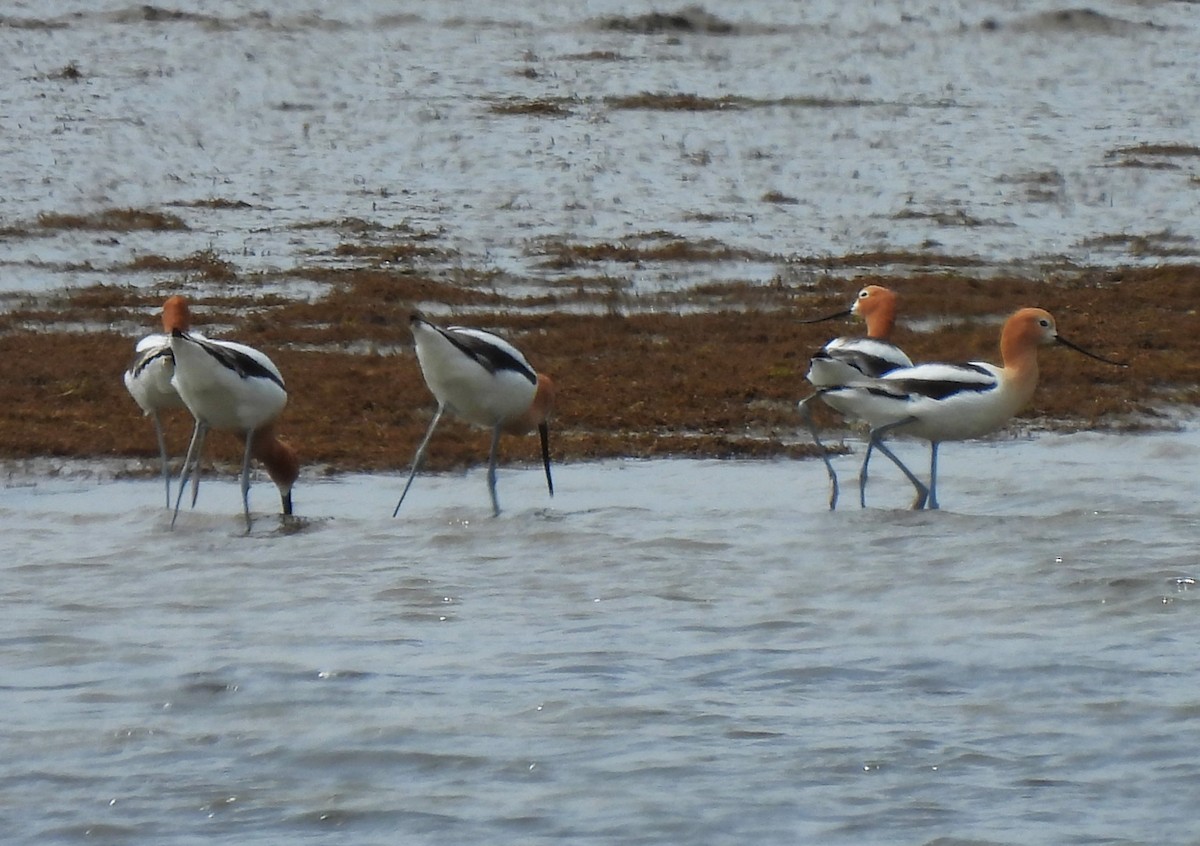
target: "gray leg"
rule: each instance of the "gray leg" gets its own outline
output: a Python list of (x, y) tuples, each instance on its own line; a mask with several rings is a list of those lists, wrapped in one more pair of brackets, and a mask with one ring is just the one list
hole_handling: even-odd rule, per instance
[(937, 461), (939, 442), (935, 441), (931, 441), (930, 480), (929, 489), (928, 508), (936, 510), (940, 508), (937, 498), (936, 490), (937, 482)]
[(493, 516), (498, 517), (500, 513), (496, 491), (496, 467), (498, 447), (501, 433), (501, 429), (499, 423), (493, 428), (493, 432), (489, 456), (489, 460), (487, 476), (488, 487), (493, 507)]
[(830, 482), (829, 510), (835, 510), (838, 501), (839, 491), (838, 479), (826, 450), (820, 438), (816, 425), (812, 420), (811, 411), (808, 406), (809, 401), (819, 395), (815, 394), (797, 403), (801, 417), (819, 450), (819, 455), (825, 465)]
[(917, 492), (917, 496), (912, 507), (917, 510), (924, 508), (930, 491), (895, 455), (883, 442), (882, 438), (895, 429), (911, 423), (915, 418), (909, 417), (897, 422), (878, 427), (871, 431), (867, 456), (860, 474), (860, 500), (865, 502), (866, 468), (866, 463), (869, 459), (871, 446), (878, 449), (893, 462), (913, 485)]
[(865, 489), (868, 477), (868, 468), (872, 453), (875, 445), (874, 441), (869, 439), (866, 450), (863, 463), (861, 467), (859, 476), (860, 488), (860, 507), (865, 509)]
[(185, 456), (178, 485), (177, 496), (171, 523), (172, 529), (175, 524), (188, 477), (190, 472), (198, 472), (197, 466), (199, 459), (198, 450), (203, 441), (203, 437), (206, 427), (197, 418), (188, 450)]
[(886, 445), (877, 441), (876, 446), (882, 453), (895, 463), (913, 485), (917, 493), (916, 498), (911, 506), (913, 510), (920, 510), (925, 508), (929, 493), (929, 489), (894, 455)]
[(439, 404), (431, 423), (417, 450), (408, 479), (393, 513), (393, 517), (396, 516), (412, 484), (424, 455), (427, 445), (444, 411), (445, 407)]
[(201, 463), (208, 427), (206, 426), (201, 430), (199, 443), (197, 447), (196, 460), (194, 471), (191, 478), (191, 507), (194, 508), (196, 504), (198, 496), (198, 489), (200, 480), (199, 465)]
[(246, 433), (246, 444), (242, 468), (241, 483), (241, 490), (243, 502), (247, 534), (250, 533), (252, 525), (248, 501), (248, 494), (250, 485), (249, 477), (253, 440), (255, 433), (252, 429)]
[(167, 452), (164, 435), (160, 419), (158, 412), (153, 412), (152, 418), (160, 454), (160, 468), (161, 476), (165, 486), (166, 496), (166, 508), (171, 508), (170, 493), (170, 472)]

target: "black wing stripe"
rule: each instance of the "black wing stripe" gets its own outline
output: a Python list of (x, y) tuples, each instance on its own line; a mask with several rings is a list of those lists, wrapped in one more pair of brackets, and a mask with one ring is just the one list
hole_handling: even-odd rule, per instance
[(131, 365), (130, 369), (135, 377), (140, 376), (143, 370), (156, 360), (162, 358), (170, 359), (173, 363), (173, 354), (169, 346), (163, 346), (150, 350), (146, 350), (136, 354)]
[(850, 367), (869, 378), (877, 378), (902, 366), (896, 362), (883, 357), (871, 355), (863, 352), (839, 350), (836, 355), (831, 355), (823, 349), (813, 355), (813, 360), (827, 360), (840, 362)]
[(960, 369), (977, 373), (985, 377), (985, 381), (963, 381), (951, 379), (941, 380), (907, 379), (897, 379), (889, 380), (889, 384), (893, 384), (903, 391), (920, 394), (938, 400), (942, 400), (959, 393), (981, 393), (994, 389), (997, 383), (995, 376), (985, 368), (969, 363), (955, 365)]
[(886, 398), (903, 400), (908, 398), (908, 391), (900, 387), (897, 389), (892, 389), (870, 385), (864, 385), (865, 388), (869, 394)]
[(537, 376), (530, 368), (506, 351), (484, 340), (471, 335), (454, 333), (438, 327), (434, 327), (451, 343), (465, 354), (474, 359), (490, 373), (506, 370), (513, 371), (523, 376), (533, 384), (537, 384)]
[(242, 378), (265, 378), (277, 384), (282, 389), (286, 390), (282, 380), (278, 375), (253, 358), (238, 350), (231, 349), (196, 338), (190, 336), (189, 340), (198, 345), (221, 365), (232, 371)]
[(978, 393), (985, 392), (994, 388), (994, 384), (985, 384), (967, 383), (952, 381), (918, 381), (906, 382), (898, 379), (896, 383), (903, 390), (938, 400), (942, 400), (957, 394), (974, 392)]

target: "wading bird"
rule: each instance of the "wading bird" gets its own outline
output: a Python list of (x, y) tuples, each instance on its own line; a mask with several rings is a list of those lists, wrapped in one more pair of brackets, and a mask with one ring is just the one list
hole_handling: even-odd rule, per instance
[(465, 421), (492, 430), (487, 479), (494, 517), (500, 513), (496, 491), (496, 468), (498, 445), (502, 433), (524, 434), (536, 428), (540, 435), (542, 456), (549, 493), (553, 497), (548, 438), (548, 421), (553, 410), (556, 389), (549, 377), (536, 373), (522, 353), (502, 338), (481, 330), (455, 326), (444, 328), (434, 325), (418, 313), (409, 318), (419, 364), (425, 381), (438, 403), (434, 416), (417, 450), (408, 479), (393, 514), (397, 515), (418, 470), (431, 437), (444, 412), (448, 410)]
[(172, 296), (164, 305), (164, 327), (170, 332), (170, 344), (175, 364), (172, 383), (183, 402), (195, 418), (195, 426), (181, 474), (172, 525), (177, 517), (184, 486), (190, 474), (198, 475), (205, 437), (210, 429), (231, 431), (243, 439), (245, 445), (241, 476), (241, 488), (247, 532), (252, 528), (248, 501), (250, 462), (255, 457), (263, 464), (280, 493), (282, 514), (291, 515), (293, 510), (291, 492), (299, 472), (298, 456), (293, 448), (276, 437), (274, 424), (287, 402), (287, 394), (280, 371), (267, 356), (255, 349), (235, 342), (210, 340), (188, 331), (190, 323), (186, 299)]
[[(818, 391), (797, 404), (803, 419), (819, 449), (830, 480), (830, 510), (836, 508), (838, 497), (838, 480), (814, 421), (809, 403), (822, 395), (822, 389), (856, 384), (864, 380), (877, 378), (900, 367), (912, 367), (912, 362), (904, 352), (889, 341), (896, 319), (896, 294), (888, 288), (870, 284), (859, 291), (852, 307), (827, 316), (800, 322), (817, 323), (849, 316), (859, 317), (866, 323), (866, 337), (836, 337), (813, 355), (806, 378)], [(870, 444), (865, 461), (870, 459)]]
[[(166, 491), (166, 507), (170, 509), (170, 474), (167, 451), (160, 413), (175, 408), (183, 408), (184, 404), (171, 382), (174, 372), (174, 359), (171, 349), (169, 329), (165, 333), (148, 335), (140, 340), (135, 347), (135, 354), (129, 368), (124, 374), (124, 385), (145, 414), (152, 419), (160, 453), (161, 473)], [(182, 316), (186, 322), (187, 316), (186, 310)], [(163, 320), (165, 325), (166, 313), (164, 309)], [(182, 329), (186, 331), (190, 328), (185, 325)]]
[[(983, 361), (960, 364), (931, 363), (893, 370), (877, 379), (852, 385), (830, 387), (820, 391), (823, 400), (836, 409), (870, 424), (869, 447), (877, 448), (899, 467), (918, 493), (912, 507), (937, 509), (937, 455), (940, 442), (977, 438), (997, 430), (1032, 399), (1038, 376), (1037, 347), (1058, 343), (1107, 364), (1126, 366), (1085, 350), (1059, 335), (1053, 317), (1043, 309), (1023, 308), (1008, 318), (1002, 329), (1000, 341), (1002, 368)], [(883, 443), (883, 439), (894, 432), (930, 442), (930, 481), (927, 488)], [(860, 473), (860, 499), (865, 501), (866, 461)]]

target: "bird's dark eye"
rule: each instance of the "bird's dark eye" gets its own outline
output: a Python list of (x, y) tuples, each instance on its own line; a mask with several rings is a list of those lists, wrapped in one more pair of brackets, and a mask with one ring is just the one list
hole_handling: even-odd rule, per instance
[(869, 297), (869, 290), (864, 289), (859, 292), (858, 297), (861, 299)]
[(1039, 322), (1040, 324), (1043, 328), (1047, 328), (1051, 325), (1049, 321), (1045, 319), (1041, 319)]

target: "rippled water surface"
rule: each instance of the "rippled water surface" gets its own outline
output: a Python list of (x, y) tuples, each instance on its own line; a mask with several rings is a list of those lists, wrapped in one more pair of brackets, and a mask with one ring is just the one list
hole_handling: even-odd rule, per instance
[[(255, 531), (244, 536), (235, 482), (207, 478), (198, 504), (170, 531), (159, 482), (116, 478), (112, 466), (41, 461), (8, 469), (0, 495), (0, 840), (18, 844), (773, 843), (1190, 843), (1200, 838), (1192, 787), (1200, 781), (1196, 470), (1200, 432), (1049, 436), (944, 447), (938, 514), (907, 511), (911, 490), (885, 462), (878, 465), (867, 509), (826, 510), (825, 473), (818, 462), (619, 461), (558, 467), (553, 501), (537, 468), (506, 468), (499, 483), (504, 515), (492, 520), (482, 473), (420, 477), (398, 520), (389, 518), (402, 478), (304, 475), (295, 494), (300, 519), (281, 526), (269, 482), (255, 483)], [(607, 269), (636, 292), (728, 277), (768, 282), (815, 257), (890, 251), (936, 252), (1000, 267), (1194, 260), (1197, 241), (1198, 5), (1180, 2), (1100, 2), (1083, 12), (1050, 2), (867, 3), (763, 1), (707, 7), (739, 30), (728, 36), (629, 33), (596, 22), (655, 8), (626, 2), (259, 3), (239, 0), (173, 6), (16, 0), (0, 10), (0, 290), (11, 304), (30, 294), (96, 283), (162, 286), (163, 276), (131, 266), (136, 257), (211, 250), (241, 273), (226, 293), (272, 269), (275, 292), (303, 298), (320, 292), (286, 276), (295, 266), (337, 262), (344, 220), (432, 239), (445, 266), (504, 273), (530, 287), (555, 281), (542, 243), (673, 237), (730, 247), (730, 260)], [(187, 230), (110, 232), (38, 226), (38, 216), (127, 207), (170, 210)], [(614, 99), (648, 93), (739, 98), (746, 108), (676, 111), (616, 108)], [(496, 105), (555, 102), (562, 114), (497, 114)], [(858, 455), (836, 460), (849, 489)], [(897, 447), (918, 468), (925, 449)]]
[[(910, 513), (907, 483), (879, 464), (867, 508), (825, 509), (825, 475), (818, 462), (621, 461), (559, 467), (557, 497), (548, 501), (537, 467), (501, 473), (502, 517), (492, 520), (482, 473), (421, 477), (398, 520), (389, 516), (403, 479), (394, 475), (303, 481), (296, 494), (301, 523), (281, 528), (269, 482), (254, 486), (255, 530), (245, 537), (233, 480), (206, 479), (198, 506), (169, 531), (157, 482), (13, 472), (0, 494), (5, 729), (0, 764), (0, 822), (10, 842), (189, 843), (401, 842), (786, 843), (929, 842), (941, 837), (1000, 843), (1184, 843), (1200, 830), (1184, 787), (1200, 779), (1195, 595), (1197, 523), (1194, 478), (1200, 434), (1050, 436), (944, 448), (941, 513)], [(856, 455), (836, 461), (846, 479), (854, 475)], [(924, 447), (898, 445), (919, 466)]]

